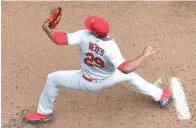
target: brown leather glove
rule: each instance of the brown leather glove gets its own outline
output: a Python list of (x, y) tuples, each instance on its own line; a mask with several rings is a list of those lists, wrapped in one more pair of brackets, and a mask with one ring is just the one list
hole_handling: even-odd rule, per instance
[(52, 29), (55, 29), (59, 22), (60, 22), (62, 14), (62, 8), (61, 7), (57, 7), (50, 10), (50, 16), (46, 18), (48, 19), (45, 20), (45, 23), (48, 23), (50, 25), (48, 27)]

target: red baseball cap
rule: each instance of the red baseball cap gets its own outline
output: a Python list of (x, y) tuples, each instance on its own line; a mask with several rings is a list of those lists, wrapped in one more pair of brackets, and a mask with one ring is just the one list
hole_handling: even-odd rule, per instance
[(109, 23), (105, 20), (102, 18), (95, 16), (88, 16), (85, 20), (85, 27), (92, 32), (95, 32), (98, 36), (103, 37), (101, 36), (106, 36), (108, 34), (109, 30)]

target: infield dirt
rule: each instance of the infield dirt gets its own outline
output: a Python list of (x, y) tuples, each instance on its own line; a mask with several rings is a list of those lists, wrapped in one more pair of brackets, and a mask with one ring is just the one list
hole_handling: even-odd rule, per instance
[[(196, 128), (196, 60), (196, 2), (64, 2), (4, 2), (2, 4), (2, 124), (3, 128), (101, 128), (166, 128)], [(140, 93), (129, 87), (127, 83), (122, 83), (96, 93), (91, 93), (66, 89), (60, 89), (59, 94), (56, 100), (54, 112), (55, 116), (54, 121), (43, 124), (35, 125), (26, 123), (23, 119), (24, 115), (28, 112), (36, 110), (40, 94), (44, 87), (45, 81), (47, 74), (59, 70), (69, 70), (80, 69), (79, 52), (79, 48), (72, 46), (58, 46), (51, 42), (44, 32), (41, 27), (50, 10), (53, 6), (61, 6), (63, 9), (63, 17), (58, 27), (60, 31), (73, 32), (84, 28), (84, 20), (87, 15), (97, 15), (102, 17), (109, 21), (111, 28), (109, 36), (115, 39), (119, 46), (123, 55), (127, 59), (134, 59), (137, 55), (141, 54), (143, 49), (146, 45), (150, 45), (157, 50), (157, 54), (144, 62), (136, 72), (150, 82), (154, 82), (159, 78), (163, 78), (166, 82), (170, 71), (170, 66), (173, 66), (177, 76), (181, 79), (190, 109), (191, 115), (191, 120), (183, 121), (178, 120), (174, 109), (172, 105), (165, 109), (160, 109), (158, 105), (152, 101), (152, 99)]]

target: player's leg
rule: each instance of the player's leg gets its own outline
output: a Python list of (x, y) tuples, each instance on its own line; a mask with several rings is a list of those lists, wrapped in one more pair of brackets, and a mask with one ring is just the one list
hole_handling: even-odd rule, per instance
[(138, 91), (142, 93), (150, 96), (156, 101), (158, 101), (162, 95), (163, 93), (162, 89), (161, 89), (158, 87), (148, 82), (135, 73), (134, 72), (127, 74), (125, 74), (118, 70), (116, 70), (113, 74), (112, 76), (111, 76), (107, 79), (103, 81), (105, 85), (104, 84), (104, 88), (106, 88), (113, 85), (114, 84), (122, 82), (127, 82), (131, 85)]
[(129, 79), (128, 83), (138, 91), (142, 93), (150, 96), (156, 101), (158, 101), (161, 97), (163, 93), (162, 89), (161, 89), (155, 85), (154, 85), (151, 83), (147, 81), (134, 72), (127, 74), (129, 78)]
[(58, 92), (58, 88), (61, 87), (65, 88), (69, 88), (77, 90), (82, 90), (82, 88), (79, 83), (79, 81), (82, 75), (81, 71), (75, 70), (77, 71), (58, 71), (51, 73), (47, 76), (46, 84), (44, 89), (42, 93), (40, 98), (37, 112), (40, 114), (47, 114), (52, 113), (53, 107), (53, 103)]
[(133, 72), (127, 75), (131, 78), (130, 79), (128, 82), (135, 88), (139, 91), (145, 94), (150, 95), (153, 99), (159, 103), (160, 107), (162, 107), (166, 106), (169, 102), (171, 98), (171, 92), (169, 88), (164, 88), (163, 90), (157, 87), (157, 86), (150, 83), (145, 80), (135, 73)]
[(82, 86), (80, 86), (79, 82), (81, 78), (82, 74), (83, 73), (79, 70), (76, 70), (72, 71), (58, 71), (48, 74), (46, 82), (45, 87), (41, 94), (38, 107), (37, 112), (28, 114), (27, 113), (26, 118), (28, 121), (35, 122), (44, 122), (44, 120), (50, 120), (52, 117), (52, 115), (55, 97), (57, 96), (58, 90), (59, 87), (75, 89), (76, 90), (83, 90)]

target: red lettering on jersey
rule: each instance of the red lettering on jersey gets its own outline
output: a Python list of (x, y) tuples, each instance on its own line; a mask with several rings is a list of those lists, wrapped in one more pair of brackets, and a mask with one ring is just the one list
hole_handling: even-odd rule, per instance
[(97, 45), (90, 42), (89, 45), (89, 49), (93, 51), (96, 51), (97, 47)]
[(101, 51), (101, 56), (103, 56), (104, 52), (104, 50)]
[(93, 45), (90, 41), (89, 45), (89, 49), (92, 50), (93, 49)]
[(90, 42), (89, 44), (89, 48), (91, 51), (95, 51), (96, 53), (102, 56), (103, 56), (104, 52), (104, 50), (95, 44), (94, 44)]
[(99, 46), (96, 50), (96, 53), (102, 56), (103, 56), (103, 51), (104, 53), (103, 48), (102, 50)]
[(88, 57), (84, 58), (84, 63), (89, 66), (94, 67), (95, 66), (100, 68), (104, 68), (104, 62), (101, 58), (97, 57), (96, 57), (91, 53), (86, 53), (84, 54)]

